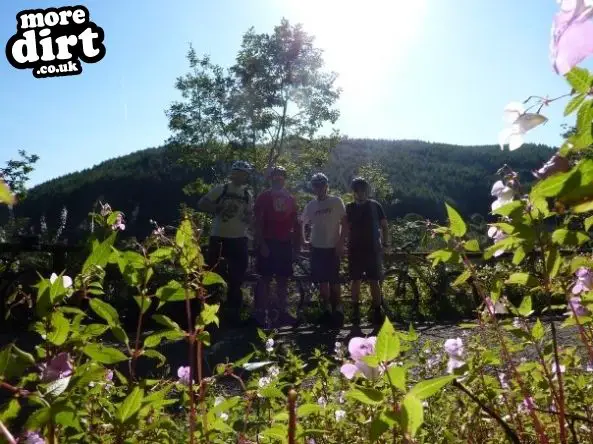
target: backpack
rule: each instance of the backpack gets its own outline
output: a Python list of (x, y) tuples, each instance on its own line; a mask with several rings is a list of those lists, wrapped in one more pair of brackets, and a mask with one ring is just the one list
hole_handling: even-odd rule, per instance
[[(223, 189), (221, 195), (215, 200), (215, 204), (219, 204), (226, 195), (228, 190), (228, 183), (223, 186)], [(245, 187), (244, 192), (243, 200), (247, 203), (249, 202), (249, 194), (247, 188), (246, 189)]]

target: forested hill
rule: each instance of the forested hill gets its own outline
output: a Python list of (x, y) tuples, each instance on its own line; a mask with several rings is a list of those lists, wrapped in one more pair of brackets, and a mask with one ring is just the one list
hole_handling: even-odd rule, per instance
[[(396, 203), (384, 202), (390, 218), (416, 213), (432, 219), (443, 218), (443, 201), (451, 202), (466, 216), (476, 213), (486, 214), (490, 208), (491, 199), (489, 193), (497, 171), (502, 165), (507, 164), (520, 173), (522, 180), (527, 183), (532, 180), (531, 170), (539, 168), (553, 153), (552, 148), (541, 145), (526, 145), (513, 152), (503, 151), (497, 146), (459, 146), (418, 141), (401, 141), (346, 139), (337, 146), (326, 169), (333, 186), (344, 189), (354, 175), (358, 174), (360, 167), (372, 162), (380, 168), (391, 184)], [(31, 189), (27, 198), (14, 208), (17, 217), (28, 217), (38, 228), (41, 215), (45, 216), (50, 231), (57, 226), (62, 208), (68, 209), (68, 222), (64, 235), (86, 228), (93, 203), (101, 200), (126, 213), (128, 226), (127, 233), (143, 237), (151, 230), (149, 220), (154, 219), (163, 224), (175, 222), (179, 216), (179, 209), (182, 202), (195, 207), (198, 197), (185, 195), (182, 188), (197, 177), (204, 177), (204, 173), (180, 164), (181, 149), (172, 145), (140, 151), (104, 162), (92, 168), (49, 181)]]

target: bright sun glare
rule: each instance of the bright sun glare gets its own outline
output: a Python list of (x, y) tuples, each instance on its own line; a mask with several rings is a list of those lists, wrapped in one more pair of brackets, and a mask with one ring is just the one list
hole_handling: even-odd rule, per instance
[(409, 51), (418, 35), (422, 33), (427, 0), (360, 0), (356, 1), (324, 0), (290, 0), (289, 21), (302, 23), (305, 30), (316, 37), (316, 45), (324, 50), (324, 58), (327, 68), (339, 73), (338, 85), (344, 88), (344, 98), (356, 99), (359, 104), (361, 98), (368, 100), (379, 95), (386, 82), (390, 81), (396, 70), (408, 63)]

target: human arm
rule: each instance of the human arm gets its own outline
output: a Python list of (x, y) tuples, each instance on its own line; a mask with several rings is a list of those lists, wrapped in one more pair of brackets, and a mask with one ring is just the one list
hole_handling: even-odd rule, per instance
[(217, 214), (221, 209), (223, 205), (215, 203), (216, 199), (222, 194), (222, 186), (219, 185), (214, 187), (206, 194), (202, 197), (198, 203), (198, 209), (204, 212)]
[(391, 246), (391, 240), (389, 230), (388, 222), (386, 216), (382, 207), (379, 203), (376, 203), (378, 211), (381, 233), (381, 241), (383, 247), (388, 248)]

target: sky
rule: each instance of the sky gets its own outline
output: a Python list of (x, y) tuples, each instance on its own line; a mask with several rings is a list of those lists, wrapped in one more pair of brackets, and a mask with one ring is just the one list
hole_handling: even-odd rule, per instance
[[(565, 79), (554, 72), (548, 57), (551, 20), (557, 9), (556, 0), (367, 0), (363, 1), (309, 0), (89, 0), (85, 2), (17, 0), (0, 2), (0, 40), (5, 44), (16, 31), (16, 14), (21, 10), (82, 4), (89, 9), (90, 19), (105, 31), (106, 56), (96, 64), (84, 64), (81, 75), (38, 79), (29, 70), (18, 70), (9, 64), (3, 52), (0, 62), (0, 163), (18, 156), (18, 149), (40, 157), (27, 185), (33, 186), (51, 178), (88, 168), (108, 159), (160, 145), (171, 135), (165, 111), (173, 102), (181, 99), (174, 80), (190, 71), (186, 56), (190, 42), (199, 55), (209, 54), (213, 62), (227, 67), (233, 64), (243, 35), (252, 25), (257, 32), (271, 33), (284, 16), (292, 23), (302, 23), (306, 31), (316, 36), (316, 45), (323, 50), (327, 70), (336, 71), (343, 91), (337, 105), (342, 115), (334, 127), (351, 138), (415, 139), (464, 145), (497, 144), (505, 104), (523, 100), (532, 95), (556, 97), (569, 92)], [(527, 135), (527, 142), (560, 145), (561, 123), (574, 121), (562, 117), (567, 98), (554, 103), (542, 112), (550, 120)], [(591, 62), (581, 64), (590, 69)]]

